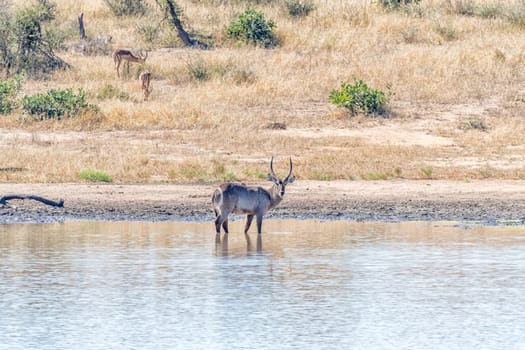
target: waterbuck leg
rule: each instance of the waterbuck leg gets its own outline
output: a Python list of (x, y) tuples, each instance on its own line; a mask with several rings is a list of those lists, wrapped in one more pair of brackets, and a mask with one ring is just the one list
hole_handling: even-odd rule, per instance
[(228, 226), (228, 219), (226, 218), (222, 224), (224, 230), (227, 235), (229, 233)]
[(222, 222), (221, 223), (222, 217), (222, 215), (221, 217), (220, 215), (216, 217), (215, 221), (216, 233), (219, 234), (220, 234), (220, 229)]
[(244, 231), (245, 235), (248, 231), (250, 227), (254, 216), (253, 214), (251, 214), (247, 215), (247, 217)]
[(257, 237), (257, 243), (256, 248), (258, 253), (262, 252), (262, 237), (263, 236), (259, 235)]
[(262, 225), (263, 215), (261, 214), (257, 214), (257, 224), (258, 234), (261, 234), (262, 229)]

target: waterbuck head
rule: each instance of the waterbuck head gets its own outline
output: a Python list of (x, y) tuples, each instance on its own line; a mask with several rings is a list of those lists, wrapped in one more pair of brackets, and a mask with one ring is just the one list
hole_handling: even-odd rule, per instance
[(275, 174), (273, 168), (273, 158), (272, 156), (270, 163), (270, 172), (268, 175), (268, 180), (274, 183), (274, 189), (281, 199), (284, 195), (285, 193), (285, 188), (288, 183), (293, 183), (296, 177), (292, 176), (291, 177), (292, 171), (292, 160), (290, 157), (289, 164), (289, 172), (287, 176), (282, 180), (279, 179)]

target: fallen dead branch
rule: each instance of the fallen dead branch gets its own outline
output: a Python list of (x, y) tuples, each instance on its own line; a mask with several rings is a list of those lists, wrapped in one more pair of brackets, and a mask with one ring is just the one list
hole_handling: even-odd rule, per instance
[(0, 198), (0, 204), (4, 205), (8, 205), (7, 201), (15, 199), (30, 199), (38, 201), (47, 205), (58, 207), (63, 207), (64, 201), (65, 200), (61, 199), (58, 202), (44, 198), (44, 197), (33, 195), (28, 195), (14, 194), (12, 195), (7, 195)]

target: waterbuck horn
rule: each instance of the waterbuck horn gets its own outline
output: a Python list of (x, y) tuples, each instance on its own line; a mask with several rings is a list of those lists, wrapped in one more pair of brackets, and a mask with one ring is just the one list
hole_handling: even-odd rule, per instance
[(291, 156), (289, 161), (290, 163), (289, 168), (289, 172), (284, 181), (284, 182), (288, 181), (288, 180), (292, 173), (292, 161)]
[(274, 172), (273, 167), (273, 155), (270, 162), (270, 175), (275, 178), (277, 178), (277, 177)]

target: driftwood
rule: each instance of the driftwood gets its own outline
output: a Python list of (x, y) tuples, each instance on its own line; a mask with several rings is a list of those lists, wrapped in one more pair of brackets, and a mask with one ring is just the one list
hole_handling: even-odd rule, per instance
[(6, 202), (13, 199), (30, 199), (38, 201), (43, 203), (47, 205), (58, 207), (63, 207), (64, 201), (65, 200), (61, 199), (58, 202), (34, 195), (28, 195), (15, 194), (11, 195), (7, 195), (0, 198), (0, 204), (5, 205), (9, 204)]

